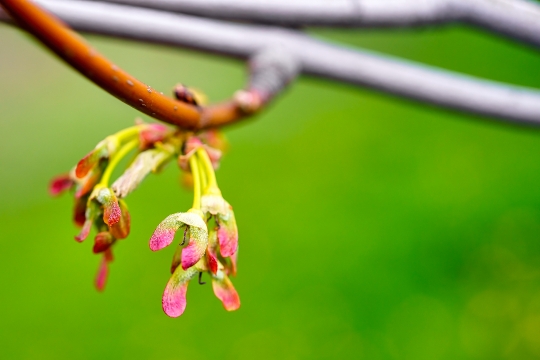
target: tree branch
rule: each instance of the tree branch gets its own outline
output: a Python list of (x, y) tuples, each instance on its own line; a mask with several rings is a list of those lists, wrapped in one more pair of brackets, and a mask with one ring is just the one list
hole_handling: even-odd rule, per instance
[(521, 41), (540, 46), (540, 6), (527, 0), (335, 0), (331, 1), (325, 0), (261, 0), (257, 1), (247, 0), (97, 0), (107, 2), (124, 4), (227, 20), (234, 20), (295, 27), (308, 26), (357, 27), (401, 27), (462, 21), (477, 25)]
[[(0, 3), (18, 23), (35, 36), (61, 58), (85, 76), (103, 89), (132, 107), (155, 118), (180, 127), (193, 130), (224, 125), (238, 120), (248, 113), (242, 109), (247, 107), (245, 103), (234, 100), (227, 103), (211, 107), (203, 108), (180, 101), (176, 101), (167, 97), (141, 82), (115, 65), (91, 47), (81, 38), (58, 20), (29, 1), (23, 0), (2, 0)], [(249, 107), (250, 112), (256, 111), (269, 100), (275, 93), (269, 94), (257, 103), (257, 107)], [(259, 93), (262, 89), (255, 88), (250, 84), (246, 94)], [(295, 75), (291, 73), (287, 81)]]
[(498, 83), (380, 55), (316, 40), (299, 32), (272, 27), (237, 24), (126, 6), (80, 1), (63, 1), (39, 0), (41, 4), (78, 30), (107, 35), (198, 49), (204, 51), (246, 59), (263, 49), (276, 46), (286, 50), (297, 62), (302, 73), (369, 87), (432, 104), (498, 118), (512, 122), (540, 125), (540, 90)]

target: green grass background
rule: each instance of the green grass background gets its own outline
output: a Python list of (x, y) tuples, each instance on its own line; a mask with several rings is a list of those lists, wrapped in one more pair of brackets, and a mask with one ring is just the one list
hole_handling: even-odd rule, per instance
[[(179, 171), (172, 165), (159, 176), (152, 176), (127, 200), (132, 214), (132, 234), (115, 248), (116, 257), (105, 293), (96, 293), (92, 282), (100, 258), (91, 254), (92, 239), (78, 245), (72, 238), (78, 232), (70, 220), (72, 201), (69, 195), (54, 200), (47, 195), (48, 179), (69, 169), (103, 137), (131, 124), (138, 114), (75, 73), (29, 37), (6, 25), (0, 25), (0, 357), (6, 359), (371, 359), (540, 359), (540, 135), (537, 130), (505, 125), (396, 98), (365, 89), (302, 77), (262, 115), (225, 130), (232, 145), (217, 175), (225, 197), (234, 205), (240, 232), (239, 274), (233, 281), (243, 301), (239, 312), (226, 313), (208, 285), (190, 284), (186, 314), (170, 320), (161, 310), (161, 295), (168, 278), (172, 248), (153, 254), (146, 245), (156, 225), (170, 213), (188, 210), (192, 195), (178, 185)], [(473, 75), (526, 86), (540, 87), (540, 54), (531, 48), (468, 27), (447, 27), (434, 29), (387, 31), (316, 31), (318, 36)], [(178, 81), (204, 90), (213, 101), (225, 99), (245, 82), (244, 65), (236, 61), (182, 50), (89, 36), (90, 43), (140, 79), (167, 94)]]

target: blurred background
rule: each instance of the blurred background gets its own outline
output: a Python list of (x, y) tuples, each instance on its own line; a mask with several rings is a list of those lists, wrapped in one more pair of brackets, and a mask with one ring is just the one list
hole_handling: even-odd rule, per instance
[[(116, 247), (106, 292), (98, 293), (92, 284), (100, 257), (92, 254), (92, 238), (80, 245), (72, 239), (78, 231), (71, 221), (72, 197), (50, 198), (46, 189), (52, 176), (67, 171), (102, 138), (132, 124), (138, 114), (71, 70), (28, 36), (0, 23), (0, 274), (0, 357), (7, 359), (342, 359), (539, 359), (540, 353), (540, 134), (537, 129), (509, 126), (392, 97), (365, 89), (302, 77), (262, 115), (225, 130), (232, 145), (217, 174), (224, 195), (235, 208), (240, 234), (239, 274), (233, 281), (243, 303), (238, 312), (226, 313), (209, 285), (190, 284), (186, 313), (172, 320), (161, 311), (161, 294), (168, 279), (173, 247), (152, 254), (147, 243), (156, 225), (169, 214), (190, 208), (191, 193), (179, 185), (179, 170), (172, 164), (159, 176), (152, 176), (127, 200), (132, 216), (132, 234)], [(313, 31), (313, 35), (461, 72), (529, 87), (540, 87), (540, 55), (531, 48), (468, 27), (454, 26), (430, 29), (381, 31)], [(245, 83), (244, 65), (236, 61), (180, 49), (88, 36), (90, 42), (116, 63), (155, 88), (168, 94), (178, 81), (203, 90), (213, 102), (226, 98)]]

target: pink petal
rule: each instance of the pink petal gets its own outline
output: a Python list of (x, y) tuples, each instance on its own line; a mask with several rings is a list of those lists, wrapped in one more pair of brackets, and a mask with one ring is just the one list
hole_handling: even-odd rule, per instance
[(96, 253), (100, 253), (105, 251), (110, 248), (110, 246), (114, 243), (115, 239), (109, 232), (100, 232), (95, 236), (94, 241), (93, 252)]
[(103, 291), (105, 287), (108, 276), (109, 270), (108, 265), (109, 261), (107, 260), (105, 256), (101, 260), (95, 280), (95, 285), (98, 291)]
[(115, 197), (114, 201), (107, 202), (104, 206), (104, 210), (103, 219), (106, 224), (110, 226), (111, 226), (119, 222), (121, 218), (122, 214), (122, 212), (119, 206), (118, 202)]
[(234, 227), (230, 226), (220, 226), (217, 233), (218, 238), (219, 242), (221, 255), (225, 257), (229, 257), (233, 255), (237, 251), (238, 245), (238, 233), (236, 227), (236, 223)]
[(109, 230), (113, 236), (117, 239), (124, 239), (129, 235), (130, 231), (130, 224), (131, 220), (129, 212), (127, 206), (124, 201), (120, 200), (119, 203), (119, 207), (121, 211), (121, 215), (119, 221), (109, 227)]
[(75, 198), (75, 203), (73, 211), (73, 219), (76, 225), (81, 226), (83, 226), (86, 220), (86, 216), (85, 216), (87, 201), (88, 201), (88, 197), (85, 197), (81, 198)]
[(237, 270), (237, 260), (238, 252), (237, 250), (234, 254), (229, 257), (230, 261), (230, 264), (227, 264), (225, 268), (226, 274), (229, 275), (236, 276)]
[(188, 283), (186, 283), (174, 289), (171, 286), (167, 285), (162, 298), (162, 306), (165, 313), (170, 317), (177, 317), (183, 314), (185, 310), (187, 304), (186, 295)]
[(178, 213), (170, 215), (158, 225), (151, 238), (149, 243), (151, 251), (156, 251), (161, 249), (171, 244), (174, 238), (175, 234), (179, 227), (184, 224), (178, 222)]
[(78, 162), (75, 172), (76, 176), (81, 179), (85, 177), (92, 168), (97, 165), (97, 164), (100, 159), (100, 152), (101, 151), (93, 150), (82, 159)]
[(224, 308), (228, 311), (232, 311), (237, 310), (240, 306), (240, 301), (239, 296), (231, 282), (226, 275), (222, 275), (224, 276), (222, 280), (213, 279), (212, 284), (215, 295), (222, 301)]
[(163, 294), (162, 301), (162, 306), (165, 313), (171, 317), (177, 317), (183, 314), (186, 307), (186, 293), (189, 280), (199, 272), (193, 268), (185, 271), (180, 268), (176, 270), (168, 282)]
[(121, 218), (122, 214), (122, 210), (120, 208), (117, 197), (116, 197), (111, 189), (107, 187), (101, 186), (95, 188), (91, 196), (91, 199), (95, 197), (95, 199), (98, 203), (102, 205), (103, 209), (103, 220), (107, 225), (111, 226), (119, 222)]
[(53, 196), (57, 196), (66, 191), (72, 188), (74, 184), (73, 180), (70, 178), (69, 174), (65, 174), (56, 177), (51, 180), (49, 187), (49, 193)]
[(218, 269), (218, 262), (216, 254), (209, 247), (207, 250), (206, 254), (207, 256), (207, 263), (208, 267), (213, 274), (216, 274)]
[(86, 220), (84, 223), (83, 227), (80, 232), (75, 238), (76, 241), (81, 242), (85, 240), (88, 236), (91, 229), (91, 227), (93, 223), (93, 219), (86, 219)]
[(183, 269), (186, 270), (194, 265), (204, 256), (206, 249), (207, 244), (203, 242), (197, 240), (193, 238), (191, 238), (187, 247), (182, 250), (181, 263)]
[(167, 229), (157, 228), (153, 234), (150, 240), (150, 248), (153, 252), (161, 249), (169, 245), (173, 240), (177, 229)]
[(105, 168), (107, 165), (106, 161), (99, 163), (97, 167), (92, 168), (82, 180), (78, 183), (77, 189), (75, 193), (75, 197), (82, 197), (87, 194), (91, 192), (93, 189), (100, 181)]

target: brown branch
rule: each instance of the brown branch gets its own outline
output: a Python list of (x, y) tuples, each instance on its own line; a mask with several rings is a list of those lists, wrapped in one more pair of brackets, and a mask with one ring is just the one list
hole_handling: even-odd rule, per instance
[(125, 72), (91, 47), (77, 34), (71, 30), (59, 20), (28, 0), (0, 0), (0, 4), (18, 23), (22, 27), (36, 37), (61, 58), (90, 80), (112, 95), (134, 108), (154, 118), (186, 129), (195, 130), (226, 125), (237, 121), (253, 111), (258, 110), (261, 106), (247, 110), (234, 99), (222, 104), (202, 108), (169, 98)]

